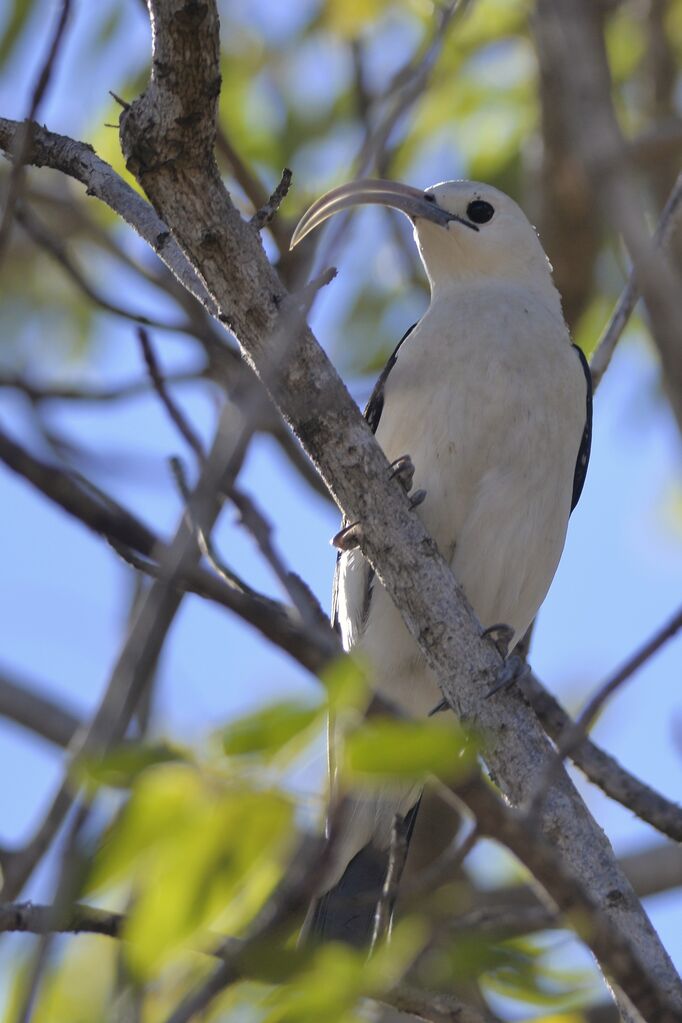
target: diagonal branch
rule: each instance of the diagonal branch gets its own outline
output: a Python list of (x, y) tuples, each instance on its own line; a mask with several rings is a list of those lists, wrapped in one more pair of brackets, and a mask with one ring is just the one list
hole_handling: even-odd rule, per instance
[[(678, 842), (682, 842), (682, 806), (667, 799), (623, 768), (617, 761), (588, 738), (584, 738), (569, 754), (576, 766), (609, 797), (620, 803), (654, 828)], [(556, 742), (572, 726), (572, 719), (555, 698), (531, 672), (518, 683), (531, 704), (548, 735)]]

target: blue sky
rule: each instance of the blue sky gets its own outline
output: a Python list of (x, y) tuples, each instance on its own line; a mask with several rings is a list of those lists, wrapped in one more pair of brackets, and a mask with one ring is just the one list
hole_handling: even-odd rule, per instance
[[(596, 400), (593, 455), (585, 491), (572, 521), (564, 556), (537, 626), (532, 661), (539, 675), (571, 710), (673, 613), (682, 593), (682, 527), (668, 511), (679, 486), (681, 444), (676, 424), (657, 392), (657, 368), (646, 341), (633, 335), (621, 345)], [(129, 574), (103, 544), (15, 476), (0, 468), (2, 587), (0, 591), (0, 657), (6, 668), (30, 679), (84, 714), (95, 706), (118, 651), (131, 590)], [(188, 597), (175, 623), (161, 665), (155, 708), (158, 729), (195, 742), (228, 717), (290, 692), (313, 691), (314, 684), (297, 666), (224, 611)], [(181, 441), (152, 397), (107, 407), (50, 408), (52, 422), (120, 469), (96, 477), (162, 532), (172, 530), (181, 509), (164, 460), (182, 450)], [(599, 742), (635, 773), (673, 799), (682, 792), (682, 638), (675, 639), (627, 685), (604, 711), (593, 733)], [(271, 441), (259, 438), (252, 447), (240, 481), (275, 523), (277, 541), (292, 568), (301, 574), (328, 608), (334, 557), (328, 540), (338, 527), (336, 512), (287, 469)], [(60, 757), (51, 748), (0, 720), (0, 843), (20, 842), (39, 819), (60, 776)], [(73, 63), (93, 31), (89, 5), (76, 5), (76, 23), (41, 118), (50, 128), (87, 138), (95, 115), (121, 68)], [(334, 311), (355, 291), (359, 275), (377, 272), (379, 257), (362, 235), (371, 213), (358, 216), (339, 265), (340, 279), (321, 294), (313, 315), (313, 328), (338, 365), (348, 365)], [(109, 383), (143, 373), (132, 326), (102, 315), (98, 324), (99, 343), (88, 365), (49, 360), (34, 372), (58, 372), (61, 379)], [(620, 853), (629, 852), (657, 838), (651, 829), (580, 780), (586, 799)], [(257, 586), (279, 593), (249, 538), (226, 511), (215, 535), (229, 562)], [(24, 112), (39, 51), (32, 50), (0, 72), (0, 114), (18, 117)], [(678, 966), (682, 967), (681, 892), (650, 899), (648, 907)], [(0, 395), (0, 424), (35, 450), (41, 450), (21, 398), (4, 391)], [(178, 388), (181, 403), (207, 438), (215, 418), (215, 404), (197, 387)], [(127, 17), (140, 28), (115, 50), (131, 69), (144, 58), (147, 41), (144, 19), (131, 2)], [(154, 336), (166, 368), (188, 365), (188, 353), (180, 338), (158, 334)], [(415, 185), (447, 175), (447, 152), (434, 167), (420, 168)], [(154, 295), (127, 292), (126, 302), (159, 313)], [(319, 756), (302, 771), (300, 784), (314, 787), (323, 765)], [(368, 395), (368, 381), (349, 381), (359, 401)], [(31, 892), (45, 895), (45, 874)], [(126, 451), (135, 455), (127, 468), (119, 461)], [(396, 338), (409, 323), (396, 324)]]

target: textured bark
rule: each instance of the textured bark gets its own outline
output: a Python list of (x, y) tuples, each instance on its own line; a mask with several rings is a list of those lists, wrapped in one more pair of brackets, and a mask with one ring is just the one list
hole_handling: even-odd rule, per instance
[[(518, 693), (503, 693), (488, 701), (484, 697), (501, 663), (493, 645), (476, 638), (481, 630), (448, 568), (410, 506), (397, 481), (390, 481), (388, 463), (343, 385), (309, 331), (297, 323), (296, 309), (266, 258), (256, 231), (241, 218), (224, 190), (213, 156), (215, 109), (220, 86), (218, 55), (218, 20), (214, 2), (151, 2), (154, 49), (151, 82), (141, 97), (121, 116), (121, 139), (128, 164), (220, 309), (219, 317), (235, 333), (246, 356), (308, 452), (347, 519), (362, 523), (363, 550), (389, 591), (459, 718), (476, 726), (484, 736), (486, 761), (497, 783), (514, 804), (522, 804), (552, 750), (533, 713)], [(541, 824), (545, 834), (589, 891), (600, 914), (627, 935), (643, 967), (666, 998), (682, 1008), (682, 988), (656, 934), (613, 857), (609, 843), (588, 812), (564, 772), (546, 800)]]

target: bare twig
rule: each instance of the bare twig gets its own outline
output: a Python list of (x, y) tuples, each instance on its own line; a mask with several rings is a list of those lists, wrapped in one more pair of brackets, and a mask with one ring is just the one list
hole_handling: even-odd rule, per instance
[(7, 185), (4, 205), (0, 219), (0, 259), (1, 261), (8, 239), (15, 206), (21, 194), (28, 154), (31, 148), (34, 127), (33, 123), (49, 83), (57, 59), (69, 18), (72, 0), (62, 0), (61, 10), (48, 52), (35, 84), (26, 118), (20, 128), (14, 141), (13, 157), (14, 163)]
[(249, 496), (233, 487), (229, 496), (239, 511), (242, 523), (254, 538), (261, 552), (279, 580), (299, 613), (304, 624), (315, 629), (327, 622), (327, 617), (310, 589), (299, 576), (287, 568), (272, 539), (272, 527)]
[[(535, 31), (555, 69), (558, 88), (564, 92), (567, 101), (566, 124), (573, 150), (599, 202), (599, 210), (611, 228), (622, 237), (631, 259), (643, 297), (652, 335), (659, 352), (673, 410), (682, 427), (682, 361), (679, 342), (680, 283), (672, 264), (659, 247), (653, 247), (634, 170), (614, 107), (613, 89), (602, 23), (595, 17), (595, 5), (588, 0), (538, 0), (535, 10)], [(576, 52), (581, 54), (580, 62), (573, 59)]]
[[(589, 780), (603, 790), (606, 795), (620, 803), (650, 825), (677, 842), (682, 842), (682, 807), (668, 799), (623, 768), (617, 761), (588, 738), (584, 737), (568, 755)], [(549, 736), (556, 742), (571, 729), (573, 723), (570, 717), (554, 697), (532, 673), (518, 683), (524, 694), (528, 698)]]
[(390, 933), (391, 921), (408, 852), (408, 832), (409, 826), (403, 817), (396, 815), (392, 824), (388, 864), (386, 875), (375, 911), (373, 929), (370, 947), (370, 952), (374, 950), (379, 942)]
[[(564, 919), (592, 951), (600, 964), (608, 963), (609, 977), (627, 997), (626, 1010), (631, 1017), (633, 1006), (644, 1020), (655, 1020), (659, 1023), (675, 1023), (680, 1018), (675, 1003), (675, 993), (668, 980), (651, 974), (642, 961), (629, 936), (617, 930), (601, 906), (594, 902), (585, 887), (556, 855), (552, 844), (537, 828), (533, 828), (526, 815), (506, 806), (477, 772), (454, 790), (474, 815), (482, 834), (502, 842), (518, 858), (549, 897), (548, 907), (557, 909)], [(616, 888), (609, 894), (612, 901), (620, 899), (622, 892)]]
[(88, 280), (86, 276), (71, 256), (66, 246), (59, 238), (52, 234), (24, 204), (19, 204), (16, 208), (15, 216), (30, 238), (56, 261), (84, 295), (103, 310), (117, 316), (149, 327), (176, 332), (191, 332), (191, 325), (186, 319), (179, 322), (164, 322), (126, 308), (105, 298)]
[[(141, 601), (102, 698), (85, 731), (75, 738), (64, 778), (43, 822), (25, 849), (13, 854), (4, 869), (3, 894), (11, 899), (19, 892), (51, 842), (75, 796), (72, 767), (82, 756), (108, 749), (110, 745), (121, 740), (152, 675), (166, 635), (184, 595), (180, 580), (196, 565), (199, 555), (192, 530), (183, 517), (172, 541), (164, 553), (159, 568), (159, 575)], [(192, 497), (189, 513), (209, 531), (220, 509), (220, 481), (236, 474), (241, 465), (252, 431), (233, 430), (224, 410), (209, 455)]]
[(420, 871), (414, 879), (402, 885), (400, 895), (402, 906), (407, 901), (418, 900), (420, 896), (433, 892), (442, 884), (451, 880), (455, 871), (462, 864), (481, 837), (475, 825), (459, 845), (449, 848), (437, 859), (430, 865)]
[(495, 1023), (496, 1018), (491, 1013), (473, 1008), (452, 995), (439, 992), (426, 991), (407, 984), (401, 984), (380, 999), (400, 1012), (430, 1023)]
[(10, 675), (4, 668), (0, 674), (0, 716), (16, 723), (60, 747), (67, 747), (82, 724), (80, 719), (61, 704), (38, 692), (33, 686), (24, 682), (18, 683), (14, 674)]
[(266, 203), (261, 206), (251, 218), (250, 223), (259, 231), (271, 223), (282, 202), (288, 193), (291, 184), (292, 176), (292, 171), (288, 168), (284, 168), (280, 181)]
[[(203, 555), (220, 578), (231, 588), (235, 588), (242, 593), (256, 596), (256, 592), (236, 573), (229, 567), (219, 555), (211, 538), (206, 536), (197, 523), (191, 520), (191, 525), (195, 532), (198, 545)], [(187, 505), (191, 493), (183, 464), (179, 458), (172, 456), (169, 461), (176, 485)]]
[(403, 67), (396, 72), (380, 100), (388, 107), (383, 117), (368, 130), (361, 149), (356, 158), (354, 176), (362, 177), (376, 164), (388, 143), (394, 128), (423, 94), (427, 87), (436, 63), (447, 37), (447, 32), (457, 14), (463, 12), (467, 6), (467, 0), (453, 0), (434, 9), (434, 25), (431, 36), (417, 54), (409, 59)]
[(26, 903), (0, 903), (0, 932), (20, 932), (36, 934), (44, 934), (52, 932), (65, 933), (93, 933), (117, 938), (121, 937), (122, 927), (125, 919), (123, 914), (99, 909), (95, 907), (79, 904), (71, 905), (68, 916), (60, 920), (55, 920), (54, 906)]
[(201, 465), (205, 459), (205, 451), (201, 441), (181, 409), (177, 405), (168, 390), (164, 376), (161, 371), (147, 331), (139, 326), (137, 333), (151, 382), (169, 416), (189, 446), (195, 453)]
[(573, 724), (558, 738), (556, 755), (548, 762), (529, 803), (528, 817), (536, 819), (557, 771), (566, 757), (571, 755), (584, 740), (591, 726), (602, 708), (611, 695), (627, 681), (641, 667), (669, 640), (682, 628), (682, 608), (617, 671), (604, 683), (598, 689)]
[[(594, 389), (598, 386), (609, 365), (617, 344), (637, 303), (640, 295), (636, 270), (633, 269), (615, 307), (610, 319), (599, 341), (591, 362), (591, 369)], [(682, 207), (682, 173), (678, 178), (662, 212), (651, 244), (665, 249), (675, 229)]]
[[(95, 196), (112, 209), (146, 241), (190, 293), (204, 305), (212, 315), (216, 313), (216, 307), (207, 294), (206, 290), (168, 230), (150, 205), (104, 161), (98, 157), (90, 145), (50, 132), (33, 122), (30, 142), (24, 155), (24, 162), (36, 166), (48, 166), (61, 171), (85, 185), (89, 195)], [(10, 159), (14, 159), (14, 148), (22, 123), (0, 117), (0, 147)]]
[[(3, 373), (0, 377), (0, 388), (7, 388), (21, 391), (33, 405), (57, 401), (91, 403), (107, 403), (125, 400), (148, 394), (152, 388), (149, 379), (134, 380), (106, 387), (44, 384), (34, 381), (19, 374)], [(191, 383), (207, 379), (207, 370), (203, 367), (196, 370), (171, 372), (165, 376), (165, 384)]]
[[(160, 570), (156, 559), (162, 557), (166, 544), (142, 522), (120, 504), (88, 483), (40, 461), (12, 441), (0, 431), (0, 461), (25, 478), (46, 496), (114, 546), (117, 552), (137, 569), (157, 577)], [(265, 596), (226, 585), (214, 575), (196, 566), (177, 583), (181, 588), (207, 598), (231, 610), (296, 659), (309, 671), (317, 673), (341, 652), (337, 636), (331, 628), (311, 630), (302, 625), (297, 614), (283, 605)], [(134, 551), (143, 555), (142, 559), (136, 558)]]

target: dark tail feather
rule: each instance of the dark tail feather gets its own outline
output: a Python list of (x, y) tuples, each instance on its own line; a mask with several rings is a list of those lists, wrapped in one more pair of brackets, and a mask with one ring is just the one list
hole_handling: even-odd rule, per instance
[[(388, 868), (390, 851), (368, 844), (355, 855), (337, 884), (318, 899), (312, 908), (305, 929), (305, 939), (313, 942), (340, 941), (358, 948), (369, 947), (373, 935), (376, 907), (382, 892)], [(405, 817), (406, 839), (409, 845), (419, 807), (418, 801)]]

